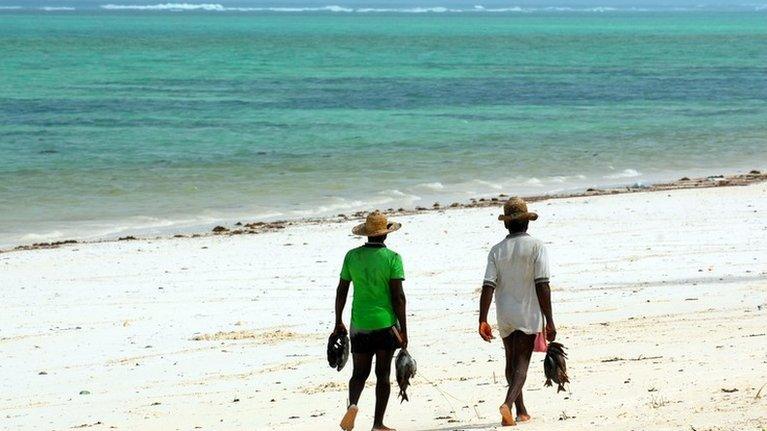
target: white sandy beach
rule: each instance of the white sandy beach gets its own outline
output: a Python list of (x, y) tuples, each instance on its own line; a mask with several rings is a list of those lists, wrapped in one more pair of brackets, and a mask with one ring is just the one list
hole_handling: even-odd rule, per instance
[[(0, 254), (0, 430), (63, 430), (73, 428), (135, 430), (335, 430), (346, 402), (346, 384), (352, 366), (339, 373), (327, 367), (324, 348), (333, 320), (333, 299), (343, 253), (362, 242), (349, 234), (354, 222), (295, 226), (279, 232), (250, 235), (98, 243)], [(767, 352), (767, 183), (744, 186), (547, 200), (530, 205), (541, 217), (529, 231), (547, 242), (552, 263), (553, 303), (560, 339), (569, 349), (570, 393), (543, 387), (542, 354), (535, 354), (524, 395), (533, 420), (518, 429), (537, 430), (764, 430), (767, 426), (767, 386)], [(407, 403), (391, 400), (386, 423), (401, 430), (493, 430), (499, 423), (497, 411), (505, 390), (502, 343), (484, 344), (476, 334), (478, 293), (489, 247), (505, 235), (494, 208), (456, 209), (402, 217), (403, 229), (389, 237), (388, 244), (404, 257), (408, 298), (411, 352), (420, 365)], [(373, 392), (363, 392), (358, 430), (371, 428)]]

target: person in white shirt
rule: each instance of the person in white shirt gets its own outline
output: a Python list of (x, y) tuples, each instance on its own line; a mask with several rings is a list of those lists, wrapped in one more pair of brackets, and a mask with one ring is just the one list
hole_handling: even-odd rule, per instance
[[(556, 331), (552, 315), (549, 281), (549, 267), (546, 248), (543, 242), (527, 234), (529, 221), (538, 219), (538, 214), (528, 211), (526, 202), (514, 196), (504, 204), (504, 214), (497, 218), (503, 222), (509, 234), (490, 250), (480, 298), (479, 334), (487, 343), (494, 339), (491, 328), (486, 319), (494, 295), (496, 304), (497, 323), (506, 353), (506, 378), (509, 385), (505, 400), (500, 409), (503, 426), (516, 425), (517, 421), (521, 422), (531, 420), (523, 400), (523, 389), (534, 345), (536, 334), (545, 330), (547, 341), (555, 341)], [(516, 408), (516, 421), (510, 410), (513, 404)]]

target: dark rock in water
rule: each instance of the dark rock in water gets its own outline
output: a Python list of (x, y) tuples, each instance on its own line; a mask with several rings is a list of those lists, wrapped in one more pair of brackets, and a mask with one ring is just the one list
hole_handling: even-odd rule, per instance
[(751, 170), (749, 173), (753, 175), (759, 175), (762, 173), (758, 170)]
[(221, 233), (226, 232), (230, 229), (228, 229), (220, 225), (215, 227), (212, 230), (212, 232), (217, 233)]
[(90, 391), (86, 390), (81, 390), (79, 393), (79, 395), (90, 395)]
[(599, 191), (595, 188), (589, 188), (585, 191), (588, 192), (594, 192)]
[(57, 154), (58, 152), (57, 150), (53, 149), (49, 149), (45, 150), (42, 150), (37, 153), (43, 155), (52, 154)]
[(491, 198), (491, 201), (496, 202), (500, 201), (498, 200), (500, 199), (493, 197), (495, 198)]
[(405, 212), (405, 209), (404, 208), (400, 208), (399, 207), (398, 212)]
[(461, 205), (457, 202), (453, 202), (450, 206), (451, 208), (455, 208), (460, 206)]
[(46, 375), (49, 374), (45, 371), (41, 371), (37, 374), (40, 375)]
[(441, 205), (437, 202), (436, 201), (433, 205), (434, 208), (439, 208), (440, 206)]
[(423, 211), (427, 210), (427, 208), (419, 206), (418, 205), (415, 209), (418, 211)]
[(137, 238), (133, 236), (124, 236), (126, 237), (122, 237), (118, 238), (118, 241), (123, 241), (136, 240)]
[(182, 234), (181, 234), (176, 234), (172, 236), (175, 238), (182, 238), (186, 236)]
[(235, 226), (241, 226), (243, 225), (242, 222), (237, 222), (236, 221)]
[(690, 178), (688, 177), (683, 177), (679, 180), (682, 181), (690, 181)]

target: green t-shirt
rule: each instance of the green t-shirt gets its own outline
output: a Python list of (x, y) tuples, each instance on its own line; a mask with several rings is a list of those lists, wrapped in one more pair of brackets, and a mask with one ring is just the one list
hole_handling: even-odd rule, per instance
[(393, 309), (389, 285), (389, 281), (395, 279), (404, 280), (404, 272), (401, 256), (382, 245), (367, 244), (351, 250), (345, 256), (340, 277), (353, 283), (353, 296), (351, 326), (356, 329), (365, 330), (372, 330), (388, 328), (395, 325), (397, 321)]

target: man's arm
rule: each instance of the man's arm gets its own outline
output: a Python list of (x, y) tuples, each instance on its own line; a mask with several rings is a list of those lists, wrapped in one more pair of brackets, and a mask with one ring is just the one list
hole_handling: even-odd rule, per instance
[(402, 280), (398, 279), (393, 279), (389, 281), (389, 285), (391, 294), (393, 309), (400, 326), (399, 330), (402, 340), (402, 347), (406, 348), (408, 343), (406, 315), (406, 299), (402, 284)]
[(351, 282), (341, 278), (337, 287), (335, 303), (335, 328), (332, 334), (346, 334), (347, 330), (342, 320), (343, 310), (344, 310), (347, 299), (349, 287)]
[(551, 303), (551, 298), (549, 282), (547, 281), (536, 283), (536, 292), (539, 304), (540, 304), (541, 310), (546, 320), (546, 334), (548, 341), (554, 341), (556, 337), (556, 329), (553, 318)]
[(487, 322), (487, 317), (493, 297), (494, 288), (486, 283), (482, 288), (479, 306), (479, 334), (485, 341), (489, 342), (494, 338), (492, 335), (492, 330), (490, 326)]

